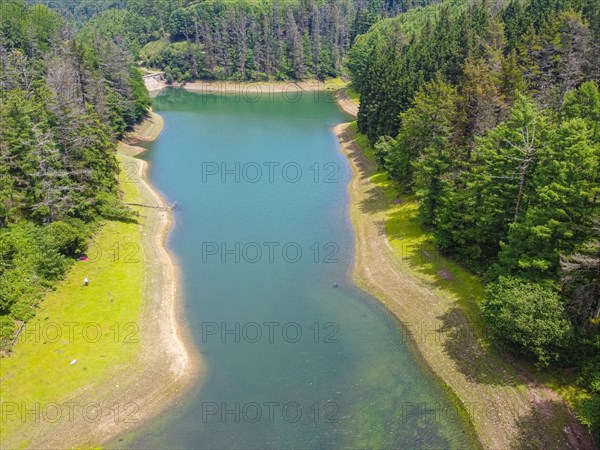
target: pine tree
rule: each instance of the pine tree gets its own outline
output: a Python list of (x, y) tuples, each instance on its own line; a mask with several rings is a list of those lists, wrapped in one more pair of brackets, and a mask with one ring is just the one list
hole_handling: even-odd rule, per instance
[(546, 137), (547, 144), (540, 147), (536, 157), (539, 161), (529, 179), (529, 184), (526, 209), (511, 223), (508, 238), (499, 256), (499, 263), (504, 273), (516, 274), (534, 279), (549, 278), (555, 277), (559, 268), (560, 253), (569, 254), (573, 252), (576, 245), (585, 239), (585, 231), (589, 226), (589, 220), (595, 208), (594, 201), (600, 187), (594, 184), (600, 158), (600, 146), (591, 142), (590, 137), (591, 133), (583, 119), (572, 119), (563, 123), (557, 130)]
[(523, 205), (531, 188), (531, 176), (537, 164), (539, 149), (545, 145), (549, 127), (545, 118), (536, 109), (532, 102), (519, 94), (511, 112), (510, 118), (477, 140), (471, 166), (460, 174), (455, 187), (443, 201), (437, 223), (437, 237), (443, 250), (460, 256), (471, 266), (481, 270), (492, 263), (500, 250), (499, 243), (506, 240), (510, 223), (517, 221), (522, 214)]
[(510, 104), (512, 104), (516, 98), (518, 92), (525, 92), (526, 86), (523, 74), (518, 66), (516, 51), (513, 49), (507, 56), (503, 58), (500, 76), (500, 91)]
[(591, 81), (582, 84), (579, 88), (569, 91), (565, 95), (561, 113), (564, 119), (568, 119), (581, 118), (587, 122), (588, 126), (592, 131), (592, 138), (596, 143), (600, 143), (600, 92), (596, 83)]
[(460, 100), (458, 105), (459, 111), (459, 117), (457, 126), (459, 130), (458, 144), (466, 149), (466, 161), (470, 160), (476, 137), (482, 136), (489, 130), (495, 127), (501, 120), (505, 118), (508, 106), (499, 89), (499, 76), (491, 71), (486, 62), (481, 59), (469, 59), (465, 62), (464, 71), (464, 79), (461, 84)]
[(449, 148), (449, 143), (452, 136), (452, 121), (456, 113), (457, 92), (455, 88), (448, 84), (439, 75), (436, 79), (426, 85), (417, 93), (413, 107), (401, 116), (402, 124), (402, 130), (398, 139), (398, 147), (406, 155), (406, 159), (412, 161), (415, 173), (415, 192), (420, 201), (420, 215), (424, 224), (431, 225), (435, 222), (438, 208), (447, 189), (447, 179), (446, 175), (452, 163)]

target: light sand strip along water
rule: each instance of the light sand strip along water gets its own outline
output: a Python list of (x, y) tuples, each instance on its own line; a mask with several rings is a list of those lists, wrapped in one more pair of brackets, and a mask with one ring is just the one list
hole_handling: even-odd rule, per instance
[(343, 111), (355, 117), (358, 117), (359, 106), (358, 102), (349, 97), (344, 89), (340, 89), (335, 93), (335, 98), (338, 104)]
[(262, 81), (262, 82), (198, 80), (190, 82), (175, 82), (168, 84), (164, 81), (159, 82), (151, 78), (145, 81), (147, 89), (152, 93), (156, 93), (168, 87), (180, 87), (192, 92), (208, 94), (237, 94), (244, 97), (247, 101), (257, 101), (261, 98), (266, 98), (270, 95), (276, 94), (289, 95), (289, 101), (297, 101), (298, 95), (292, 95), (301, 92), (334, 92), (347, 86), (347, 82), (338, 78), (322, 81), (313, 79), (294, 81)]

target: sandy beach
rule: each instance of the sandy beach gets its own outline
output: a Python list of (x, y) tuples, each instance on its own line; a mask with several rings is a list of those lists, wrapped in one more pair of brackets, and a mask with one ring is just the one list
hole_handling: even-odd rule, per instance
[(251, 102), (257, 101), (261, 98), (265, 98), (276, 95), (288, 96), (292, 102), (298, 92), (334, 92), (346, 86), (347, 83), (337, 79), (333, 79), (322, 81), (316, 79), (296, 81), (276, 81), (254, 82), (218, 81), (200, 80), (185, 83), (175, 82), (169, 85), (163, 80), (160, 81), (150, 78), (145, 80), (146, 86), (150, 93), (155, 94), (168, 87), (176, 87), (185, 89), (192, 92), (207, 94), (236, 94), (241, 96)]
[(309, 92), (318, 91), (334, 91), (339, 88), (339, 82), (333, 81), (306, 80), (298, 81), (264, 82), (243, 82), (221, 81), (205, 81), (200, 80), (192, 82), (181, 84), (175, 82), (174, 87), (182, 87), (187, 90), (195, 92), (200, 92), (217, 94), (222, 93), (235, 93), (244, 94), (249, 97), (261, 94), (265, 95), (271, 93), (293, 93), (303, 91)]
[(376, 165), (365, 157), (347, 123), (333, 129), (339, 140), (341, 150), (348, 158), (354, 175), (349, 185), (350, 201), (350, 214), (355, 236), (355, 256), (353, 276), (358, 285), (382, 301), (411, 332), (411, 340), (417, 352), (438, 380), (438, 385), (447, 387), (468, 415), (481, 446), (485, 448), (591, 448), (589, 435), (568, 409), (562, 397), (523, 374), (516, 371), (508, 364), (482, 347), (475, 334), (458, 308), (456, 299), (425, 283), (411, 273), (411, 269), (395, 255), (389, 242), (385, 227), (389, 200), (382, 191), (373, 184), (371, 177), (376, 171)]
[(336, 100), (341, 109), (356, 118), (358, 115), (359, 106), (358, 103), (349, 97), (344, 89), (341, 89), (336, 92), (335, 97)]

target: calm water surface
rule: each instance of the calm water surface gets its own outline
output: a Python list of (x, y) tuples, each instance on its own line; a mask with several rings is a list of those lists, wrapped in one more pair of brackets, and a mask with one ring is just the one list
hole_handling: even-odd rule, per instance
[(144, 156), (151, 162), (151, 180), (170, 202), (176, 201), (175, 224), (169, 244), (183, 270), (183, 308), (197, 346), (203, 355), (207, 370), (201, 384), (180, 404), (157, 419), (112, 443), (109, 447), (150, 448), (320, 448), (343, 447), (466, 448), (471, 444), (448, 398), (432, 381), (411, 350), (401, 326), (378, 302), (355, 287), (350, 277), (354, 242), (349, 218), (347, 186), (352, 174), (330, 128), (348, 119), (326, 95), (275, 95), (251, 102), (235, 96), (207, 96), (170, 88), (157, 96), (154, 109), (165, 118), (165, 130)]

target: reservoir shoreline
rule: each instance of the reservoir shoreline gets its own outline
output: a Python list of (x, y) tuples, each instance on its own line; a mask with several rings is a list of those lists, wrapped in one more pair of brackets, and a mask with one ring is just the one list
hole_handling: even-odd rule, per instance
[[(197, 82), (172, 87), (181, 88), (194, 93), (215, 94), (238, 94), (246, 92), (279, 93), (295, 92), (312, 93), (316, 91), (314, 82), (303, 83), (253, 83)], [(352, 210), (353, 206), (359, 199), (353, 195), (350, 186), (356, 182), (363, 182), (349, 154), (343, 151), (344, 155), (347, 159), (352, 172), (352, 176), (349, 186), (350, 197), (349, 202), (352, 229), (351, 233), (355, 243), (354, 265), (348, 266), (348, 278), (355, 284), (381, 301), (382, 299), (379, 293), (365, 285), (357, 275), (358, 271), (357, 265), (367, 263), (358, 256), (360, 245)], [(416, 358), (423, 364), (428, 376), (432, 376), (432, 381), (442, 389), (449, 398), (454, 405), (466, 428), (472, 436), (472, 440), (476, 443), (477, 437), (470, 416), (465, 410), (460, 400), (448, 386), (440, 373), (433, 368), (422, 355), (423, 349), (410, 339), (410, 345)], [(358, 109), (356, 103), (345, 94), (342, 90), (338, 89), (331, 93), (338, 107), (347, 114), (356, 117)], [(342, 141), (343, 129), (350, 124), (340, 124), (331, 130), (338, 140), (342, 150)], [(398, 315), (397, 311), (390, 307), (389, 303), (383, 302), (387, 309), (401, 323), (406, 324), (406, 318)], [(170, 86), (165, 86), (151, 91), (154, 95)]]
[(174, 223), (172, 210), (165, 198), (149, 180), (149, 163), (137, 157), (148, 150), (138, 145), (152, 142), (158, 138), (164, 126), (163, 118), (151, 110), (149, 117), (124, 139), (119, 145), (118, 151), (120, 155), (137, 165), (139, 180), (145, 203), (152, 207), (135, 208), (148, 217), (144, 241), (147, 257), (147, 276), (144, 289), (145, 301), (143, 315), (147, 331), (144, 335), (145, 343), (140, 360), (141, 370), (137, 373), (132, 394), (139, 409), (136, 423), (131, 426), (111, 425), (100, 441), (105, 443), (126, 432), (138, 427), (179, 402), (188, 391), (201, 379), (203, 366), (200, 354), (193, 343), (181, 302), (181, 272), (174, 255), (168, 247), (167, 240)]
[(386, 223), (391, 212), (388, 199), (382, 189), (373, 182), (372, 177), (377, 172), (375, 163), (367, 159), (349, 122), (335, 127), (334, 132), (338, 139), (340, 150), (348, 159), (353, 175), (348, 187), (350, 199), (349, 208), (355, 243), (353, 278), (356, 285), (381, 301), (392, 314), (405, 326), (415, 352), (440, 387), (445, 388), (463, 418), (472, 429), (481, 448), (510, 448), (523, 446), (525, 442), (560, 448), (590, 448), (590, 436), (568, 408), (562, 398), (521, 370), (515, 368), (484, 346), (457, 305), (457, 298), (417, 277), (392, 247), (386, 229)]
[[(501, 382), (489, 384), (473, 379), (460, 368), (455, 356), (448, 354), (449, 340), (441, 335), (432, 342), (423, 342), (413, 336), (412, 342), (415, 352), (440, 387), (445, 388), (464, 421), (468, 423), (481, 447), (492, 448), (507, 448), (514, 445), (520, 434), (535, 432), (537, 442), (547, 442), (545, 431), (552, 420), (563, 421), (564, 404), (551, 396), (550, 392), (542, 387), (526, 385), (507, 365), (496, 359), (485, 349), (481, 348), (476, 336), (472, 334), (466, 337), (466, 357), (476, 360), (485, 367), (482, 372), (500, 372)], [(379, 188), (373, 185), (370, 178), (375, 172), (374, 164), (366, 158), (356, 142), (348, 124), (340, 124), (333, 129), (343, 153), (348, 159), (353, 175), (349, 185), (350, 202), (349, 206), (355, 244), (353, 277), (355, 284), (380, 300), (395, 317), (407, 328), (416, 323), (430, 330), (441, 330), (445, 325), (441, 317), (451, 309), (456, 317), (455, 299), (448, 299), (413, 275), (396, 259), (385, 230), (386, 210), (381, 207), (375, 217), (360, 208), (365, 201), (385, 201)], [(210, 94), (250, 92), (264, 92), (264, 84), (243, 83), (249, 91), (240, 90), (240, 84), (220, 83), (221, 91), (215, 91), (213, 86), (207, 89), (205, 83), (183, 86), (188, 91)], [(293, 92), (289, 86), (295, 86), (296, 92), (312, 90), (306, 86), (286, 83), (272, 84), (268, 88), (268, 92)], [(336, 99), (340, 108), (351, 115), (356, 115), (356, 105), (339, 91)], [(537, 410), (542, 402), (552, 402), (552, 419), (540, 416)], [(564, 435), (551, 437), (555, 443), (568, 444)], [(577, 428), (571, 421), (570, 426), (574, 434), (580, 434)], [(531, 423), (524, 431), (522, 422), (526, 420)]]
[[(513, 445), (523, 431), (521, 423), (526, 419), (536, 425), (528, 427), (527, 432), (536, 431), (538, 442), (545, 442), (544, 430), (550, 421), (538, 416), (536, 410), (542, 401), (553, 402), (554, 415), (563, 417), (564, 403), (551, 395), (548, 389), (526, 385), (510, 368), (490, 355), (486, 349), (481, 348), (475, 335), (471, 334), (465, 343), (469, 356), (484, 363), (488, 367), (481, 372), (500, 372), (502, 381), (498, 386), (471, 379), (456, 363), (456, 357), (449, 354), (447, 338), (443, 336), (433, 342), (420, 342), (415, 338), (410, 339), (415, 352), (440, 387), (447, 389), (450, 398), (482, 447), (507, 447)], [(455, 313), (454, 300), (445, 298), (415, 277), (396, 260), (385, 229), (386, 211), (376, 217), (372, 217), (361, 209), (361, 204), (369, 199), (365, 194), (368, 189), (380, 190), (371, 183), (370, 177), (375, 171), (373, 163), (368, 161), (349, 130), (349, 124), (340, 124), (333, 129), (342, 151), (347, 158), (352, 170), (352, 178), (349, 185), (350, 202), (349, 207), (355, 245), (353, 277), (355, 284), (380, 300), (395, 317), (408, 328), (416, 322), (432, 330), (439, 330), (445, 326), (440, 317), (450, 309)], [(202, 92), (207, 94), (257, 92), (285, 93), (314, 91), (314, 83), (216, 83), (196, 82), (181, 87), (192, 92)], [(356, 116), (357, 105), (342, 92), (338, 91), (335, 98), (339, 107), (348, 114)], [(569, 425), (575, 436), (581, 431), (571, 420)], [(404, 296), (408, 292), (411, 304), (407, 305)], [(385, 276), (393, 282), (387, 285), (382, 281)], [(561, 444), (568, 444), (564, 434), (553, 438), (565, 438)], [(375, 196), (383, 196), (382, 191)]]
[[(98, 422), (71, 427), (67, 441), (79, 446), (104, 444), (142, 425), (179, 402), (201, 375), (202, 364), (200, 355), (194, 345), (182, 311), (180, 292), (180, 270), (172, 253), (168, 248), (167, 239), (174, 222), (172, 211), (162, 195), (149, 181), (149, 163), (136, 157), (146, 151), (140, 144), (152, 142), (160, 135), (164, 125), (162, 117), (151, 111), (148, 117), (120, 142), (117, 150), (123, 169), (127, 168), (128, 178), (137, 183), (143, 206), (130, 206), (144, 218), (142, 243), (144, 248), (146, 272), (143, 290), (143, 301), (140, 313), (139, 326), (142, 346), (137, 361), (132, 361), (126, 377), (119, 377), (101, 385), (95, 396), (109, 413)], [(116, 420), (108, 405), (135, 405), (135, 420)], [(50, 437), (44, 436), (44, 448), (57, 448), (64, 445), (64, 436)], [(92, 396), (85, 389), (78, 397)]]
[[(148, 181), (148, 163), (135, 157), (146, 150), (138, 144), (155, 141), (163, 127), (163, 119), (151, 111), (149, 116), (118, 144), (117, 155), (121, 169), (118, 185), (123, 194), (123, 202), (140, 215), (135, 222), (108, 221), (100, 225), (89, 244), (88, 259), (75, 262), (57, 288), (45, 297), (45, 310), (32, 322), (29, 337), (16, 342), (14, 356), (2, 360), (3, 387), (22, 380), (27, 389), (20, 397), (13, 398), (3, 391), (1, 399), (3, 408), (13, 405), (14, 414), (3, 415), (3, 431), (0, 448), (91, 448), (106, 443), (152, 419), (173, 405), (183, 401), (182, 396), (198, 383), (203, 366), (182, 313), (180, 290), (180, 270), (167, 245), (167, 238), (173, 224), (172, 211), (162, 196)], [(47, 343), (44, 333), (38, 338), (34, 331), (52, 326), (60, 332), (64, 324), (73, 324), (70, 333)], [(22, 379), (22, 364), (39, 363), (39, 377)], [(82, 323), (100, 329), (100, 337), (88, 337), (80, 332)], [(44, 371), (44, 361), (53, 361), (52, 370)], [(90, 279), (89, 287), (81, 287), (84, 276)], [(48, 384), (56, 382), (58, 386), (49, 389)], [(39, 411), (32, 418), (28, 411)]]
[[(312, 80), (290, 81), (239, 82), (227, 81), (199, 80), (188, 82), (175, 82), (168, 84), (164, 81), (158, 82), (145, 80), (146, 87), (152, 96), (169, 87), (182, 88), (191, 92), (202, 93), (207, 95), (226, 94), (237, 94), (244, 97), (244, 100), (254, 102), (263, 96), (278, 94), (285, 96), (288, 94), (295, 94), (301, 92), (329, 92), (334, 93), (348, 84), (344, 81), (337, 79), (322, 81), (314, 79)], [(291, 95), (289, 100), (293, 102), (297, 101), (296, 95)]]

